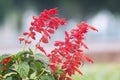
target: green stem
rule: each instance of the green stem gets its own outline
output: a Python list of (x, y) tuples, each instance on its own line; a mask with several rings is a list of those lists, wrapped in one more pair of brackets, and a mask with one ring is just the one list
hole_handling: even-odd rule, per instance
[(44, 68), (40, 75), (38, 75), (38, 79), (44, 72), (45, 70)]
[(33, 53), (36, 54), (37, 50), (37, 49), (36, 47)]
[(24, 51), (26, 47), (26, 43), (24, 43), (23, 50)]
[[(26, 49), (26, 42), (24, 42), (23, 51)], [(29, 36), (27, 36), (27, 39), (29, 39)]]

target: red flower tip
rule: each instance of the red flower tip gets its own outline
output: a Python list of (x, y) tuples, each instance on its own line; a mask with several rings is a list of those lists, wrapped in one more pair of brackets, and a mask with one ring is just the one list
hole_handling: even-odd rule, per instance
[(30, 31), (34, 31), (32, 30), (34, 29), (31, 25), (29, 29)]
[(30, 33), (26, 32), (23, 32), (23, 35), (28, 35)]
[(46, 52), (43, 47), (42, 48), (38, 42), (36, 45), (36, 49), (37, 47), (38, 49), (46, 54)]
[(92, 60), (87, 56), (84, 54), (85, 59), (89, 62), (94, 63), (93, 60)]
[(61, 26), (62, 25), (66, 25), (67, 23), (65, 19), (66, 18), (62, 18), (60, 21)]
[(49, 63), (51, 64), (48, 64), (54, 73), (57, 69), (57, 67), (55, 65), (57, 64), (53, 63)]
[(54, 8), (49, 10), (49, 14), (56, 15), (58, 14), (57, 8)]
[(83, 26), (87, 26), (88, 27), (89, 26), (86, 22), (82, 21), (81, 24)]
[(37, 17), (36, 16), (32, 16), (33, 19), (36, 20), (37, 20)]
[(89, 49), (85, 43), (83, 42), (81, 42), (81, 44), (85, 49)]
[(46, 31), (50, 32), (48, 33), (54, 34), (54, 30), (50, 29)]
[(98, 29), (97, 29), (92, 26), (88, 26), (89, 28), (93, 30), (98, 32)]
[(24, 39), (24, 37), (21, 37), (21, 36), (17, 38), (21, 41), (25, 40)]
[(30, 40), (25, 40), (25, 43), (30, 44), (31, 44), (32, 41)]

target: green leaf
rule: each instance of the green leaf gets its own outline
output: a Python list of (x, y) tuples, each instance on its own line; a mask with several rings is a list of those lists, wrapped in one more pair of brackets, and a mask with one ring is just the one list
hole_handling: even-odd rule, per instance
[(22, 78), (26, 78), (28, 75), (29, 71), (29, 67), (28, 63), (24, 62), (23, 62), (19, 64), (17, 68), (17, 71)]
[(57, 70), (58, 75), (59, 74), (62, 74), (64, 72), (62, 71), (64, 70), (61, 69)]
[(30, 62), (30, 67), (35, 73), (36, 71), (38, 75), (42, 70), (44, 68), (44, 64), (43, 64), (39, 61), (34, 61)]
[(36, 72), (35, 72), (30, 75), (30, 79), (35, 79), (36, 77)]
[(33, 52), (31, 48), (29, 48), (30, 55), (31, 54), (33, 54)]
[(40, 77), (41, 79), (42, 80), (55, 80), (55, 79), (52, 75), (48, 74), (46, 74)]
[(8, 54), (3, 54), (5, 55), (1, 55), (0, 58), (0, 62), (4, 60), (6, 58), (12, 55)]
[(47, 56), (43, 54), (39, 53), (40, 54), (35, 54), (35, 57), (36, 59), (41, 61), (42, 63), (47, 64), (48, 64), (49, 60)]
[(0, 75), (3, 71), (2, 69), (4, 65), (5, 64), (0, 64)]
[(26, 51), (21, 51), (16, 54), (14, 54), (14, 59), (15, 59), (19, 60), (22, 56), (25, 52), (26, 54)]
[(12, 80), (12, 77), (9, 77), (4, 80)]

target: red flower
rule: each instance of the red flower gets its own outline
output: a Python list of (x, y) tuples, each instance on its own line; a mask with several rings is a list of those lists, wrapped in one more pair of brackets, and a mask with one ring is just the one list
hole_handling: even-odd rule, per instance
[(22, 41), (24, 40), (24, 37), (18, 37), (19, 40)]
[(66, 22), (65, 18), (59, 19), (57, 16), (58, 13), (57, 8), (53, 8), (53, 9), (46, 10), (48, 9), (46, 9), (42, 12), (41, 13), (38, 17), (34, 16), (31, 18), (33, 18), (33, 22), (32, 20), (31, 25), (29, 29), (29, 32), (23, 32), (23, 35), (28, 37), (25, 37), (28, 39), (24, 39), (24, 37), (19, 37), (20, 42), (21, 41), (26, 41), (24, 42), (30, 44), (31, 42), (32, 41), (27, 38), (32, 38), (34, 41), (36, 38), (36, 33), (40, 33), (40, 36), (42, 33), (42, 37), (40, 38), (41, 42), (46, 43), (48, 43), (48, 39), (50, 38), (50, 34), (54, 34), (55, 30), (57, 30), (58, 29), (60, 25), (65, 25), (66, 23)]
[(4, 62), (2, 63), (6, 64), (11, 60), (12, 56), (8, 57), (2, 61)]
[(81, 49), (82, 46), (87, 49), (88, 49), (87, 45), (84, 43), (83, 43), (85, 32), (86, 34), (89, 28), (96, 31), (98, 30), (94, 28), (89, 26), (87, 23), (83, 22), (79, 23), (81, 24), (78, 24), (76, 29), (72, 29), (70, 32), (72, 33), (68, 34), (69, 33), (65, 31), (65, 41), (56, 41), (54, 44), (54, 46), (58, 47), (56, 48), (55, 49), (51, 51), (51, 55), (47, 57), (51, 58), (50, 59), (50, 62), (53, 63), (54, 63), (54, 67), (53, 68), (53, 65), (51, 69), (55, 72), (58, 71), (54, 68), (56, 67), (57, 67), (58, 64), (61, 64), (61, 67), (63, 71), (63, 73), (60, 77), (59, 80), (71, 80), (71, 78), (65, 76), (68, 74), (70, 76), (71, 76), (76, 72), (77, 72), (82, 75), (82, 73), (79, 69), (80, 65), (82, 64), (83, 60), (82, 58), (84, 58), (88, 61), (93, 63), (93, 62), (89, 57), (84, 54), (83, 55), (83, 51)]

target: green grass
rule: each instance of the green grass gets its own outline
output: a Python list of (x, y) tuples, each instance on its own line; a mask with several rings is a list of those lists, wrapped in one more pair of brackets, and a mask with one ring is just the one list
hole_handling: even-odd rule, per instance
[(85, 65), (81, 68), (80, 69), (83, 73), (85, 75), (82, 76), (77, 73), (76, 72), (75, 76), (72, 76), (72, 80), (120, 80), (120, 64), (110, 64), (106, 63), (108, 64), (99, 64)]

